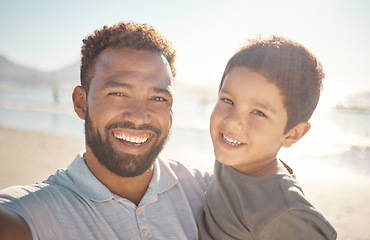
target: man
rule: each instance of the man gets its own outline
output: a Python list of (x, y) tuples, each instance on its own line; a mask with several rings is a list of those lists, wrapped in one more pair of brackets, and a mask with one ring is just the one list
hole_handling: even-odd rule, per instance
[(173, 89), (175, 73), (174, 61), (175, 52), (170, 43), (152, 27), (144, 24), (121, 23), (111, 27), (105, 27), (97, 31), (83, 41), (81, 66), (81, 85), (75, 88), (72, 96), (75, 110), (78, 116), (85, 121), (86, 152), (79, 154), (66, 170), (59, 170), (46, 181), (29, 186), (13, 187), (0, 191), (0, 238), (45, 239), (197, 239), (196, 214), (202, 205), (203, 195), (211, 175), (187, 168), (177, 162), (163, 161), (157, 157), (168, 137), (172, 122)]

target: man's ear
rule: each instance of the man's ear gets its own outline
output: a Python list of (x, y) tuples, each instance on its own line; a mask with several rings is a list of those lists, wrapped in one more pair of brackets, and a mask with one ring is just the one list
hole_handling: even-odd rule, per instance
[(82, 86), (76, 86), (72, 94), (73, 106), (74, 104), (74, 109), (76, 113), (80, 119), (85, 120), (86, 108), (87, 101), (86, 100), (86, 92)]
[(290, 130), (288, 132), (285, 136), (285, 138), (283, 142), (282, 141), (282, 146), (286, 148), (290, 147), (292, 145), (303, 137), (310, 129), (311, 125), (307, 122), (301, 122)]

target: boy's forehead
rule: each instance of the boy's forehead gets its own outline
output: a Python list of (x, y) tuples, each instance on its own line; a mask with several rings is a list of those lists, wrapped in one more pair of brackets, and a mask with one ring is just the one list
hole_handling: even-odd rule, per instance
[(236, 67), (229, 72), (225, 77), (219, 90), (219, 93), (224, 93), (234, 95), (255, 103), (255, 104), (268, 109), (272, 109), (271, 106), (277, 105), (277, 101), (282, 104), (278, 104), (285, 109), (285, 98), (280, 88), (270, 79), (259, 73), (248, 68), (244, 67)]
[(225, 83), (225, 79), (228, 78), (231, 72), (234, 74), (238, 71), (234, 71), (237, 69), (240, 71), (242, 69), (247, 70), (247, 71), (260, 76), (261, 78), (259, 79), (263, 80), (262, 79), (274, 85), (278, 88), (280, 93), (283, 98), (284, 96), (284, 91), (282, 91), (281, 86), (271, 77), (270, 76), (268, 72), (265, 72), (260, 69), (255, 69), (249, 66), (237, 65), (238, 66), (234, 66), (227, 71), (229, 72), (226, 72), (224, 77), (221, 82), (219, 87), (219, 91), (224, 87)]

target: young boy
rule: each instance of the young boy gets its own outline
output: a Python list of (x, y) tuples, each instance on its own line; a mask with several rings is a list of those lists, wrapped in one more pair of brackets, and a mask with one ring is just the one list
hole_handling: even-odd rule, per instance
[(336, 232), (327, 220), (306, 200), (291, 168), (276, 157), (281, 147), (289, 147), (305, 135), (310, 128), (309, 120), (318, 103), (324, 75), (321, 65), (313, 55), (300, 44), (274, 35), (271, 39), (255, 40), (237, 52), (229, 61), (224, 72), (219, 89), (219, 97), (210, 118), (210, 131), (216, 158), (213, 179), (205, 195), (204, 205), (199, 214), (199, 239), (206, 239), (332, 239), (336, 239)]

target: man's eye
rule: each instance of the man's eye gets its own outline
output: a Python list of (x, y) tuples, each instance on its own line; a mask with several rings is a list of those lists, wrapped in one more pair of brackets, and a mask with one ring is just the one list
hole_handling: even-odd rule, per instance
[(267, 118), (267, 117), (263, 112), (256, 110), (254, 110), (253, 113), (259, 116)]
[(153, 97), (154, 102), (155, 101), (162, 102), (167, 102), (167, 100), (165, 98), (161, 97)]
[(126, 95), (120, 92), (111, 92), (113, 93), (109, 93), (108, 95), (115, 96), (124, 96)]
[(221, 101), (225, 102), (225, 103), (233, 105), (233, 101), (227, 98), (221, 98)]

